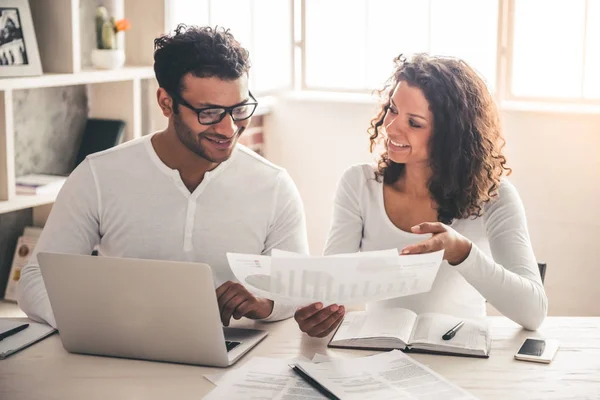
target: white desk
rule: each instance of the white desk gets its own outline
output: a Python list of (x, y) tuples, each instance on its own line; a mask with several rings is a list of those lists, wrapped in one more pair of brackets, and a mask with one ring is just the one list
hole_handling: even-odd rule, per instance
[[(414, 358), (482, 399), (600, 399), (600, 318), (581, 318), (549, 317), (538, 332), (526, 332), (504, 317), (489, 317), (492, 325), (493, 346), (490, 359), (480, 359), (414, 354)], [(213, 385), (203, 378), (203, 374), (220, 372), (224, 369), (69, 354), (63, 348), (58, 335), (53, 336), (0, 362), (0, 400), (58, 399), (62, 400), (77, 399), (199, 399), (212, 389)], [(301, 333), (292, 319), (278, 323), (264, 324), (246, 321), (239, 326), (252, 326), (269, 329), (270, 335), (238, 363), (240, 365), (253, 356), (264, 356), (289, 358), (300, 354), (311, 359), (315, 352), (345, 357), (365, 356), (373, 352), (326, 349), (327, 339), (313, 339)], [(515, 361), (512, 357), (527, 335), (560, 339), (561, 348), (550, 365), (538, 364)], [(13, 317), (24, 316), (14, 304), (0, 302), (0, 317)]]

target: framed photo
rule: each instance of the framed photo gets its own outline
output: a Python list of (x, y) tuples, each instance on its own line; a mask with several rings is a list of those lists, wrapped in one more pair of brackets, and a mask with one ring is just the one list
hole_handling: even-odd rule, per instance
[(42, 74), (42, 69), (34, 27), (30, 8), (28, 0), (0, 0), (0, 77), (33, 76)]

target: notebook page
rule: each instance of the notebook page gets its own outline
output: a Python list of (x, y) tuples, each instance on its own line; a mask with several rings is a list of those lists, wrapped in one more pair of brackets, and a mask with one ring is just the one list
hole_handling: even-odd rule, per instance
[[(489, 332), (488, 323), (484, 320), (476, 320), (464, 319), (448, 315), (428, 313), (419, 315), (411, 339), (411, 344), (419, 343), (440, 345), (446, 347), (450, 347), (470, 349), (482, 349), (484, 350), (488, 348)], [(446, 332), (461, 321), (465, 321), (464, 325), (455, 335), (451, 340), (443, 340), (442, 337)]]
[(18, 327), (24, 324), (26, 322), (23, 322), (11, 319), (0, 319), (0, 333), (3, 333), (10, 330)]
[(48, 325), (35, 322), (23, 318), (15, 319), (10, 319), (0, 319), (0, 331), (6, 326), (12, 326), (12, 322), (17, 322), (17, 326), (28, 322), (29, 327), (19, 332), (0, 341), (0, 360), (5, 358), (18, 351), (48, 336), (56, 330)]
[(417, 316), (413, 311), (405, 309), (382, 309), (378, 310), (349, 312), (345, 317), (334, 337), (333, 341), (362, 338), (379, 337), (387, 337), (398, 338), (407, 344)]

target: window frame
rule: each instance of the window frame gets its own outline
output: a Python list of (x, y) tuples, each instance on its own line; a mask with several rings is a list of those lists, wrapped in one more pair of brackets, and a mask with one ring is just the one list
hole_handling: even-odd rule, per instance
[[(289, 25), (291, 39), (290, 48), (290, 60), (291, 64), (288, 71), (289, 75), (287, 84), (280, 87), (272, 88), (264, 90), (259, 87), (252, 88), (257, 97), (271, 96), (290, 91), (294, 89), (295, 81), (295, 73), (296, 57), (294, 37), (295, 22), (294, 9), (294, 0), (278, 0), (288, 2), (290, 9), (290, 27)], [(246, 46), (252, 51), (257, 45), (254, 5), (258, 0), (247, 0), (250, 4), (251, 13), (248, 17), (250, 18), (250, 46)], [(177, 3), (177, 0), (166, 0), (164, 5), (165, 7), (165, 23), (166, 31), (170, 31), (178, 22), (173, 20), (173, 9)], [(212, 20), (212, 0), (207, 0), (207, 18), (209, 26), (213, 27), (216, 25)], [(254, 65), (252, 64), (249, 73), (249, 77), (252, 82), (254, 75)], [(249, 57), (252, 62), (252, 52)], [(235, 30), (231, 31), (235, 36)]]
[[(512, 83), (514, 52), (514, 45), (515, 2), (518, 0), (499, 0), (499, 9), (497, 57), (497, 89), (496, 98), (501, 104), (523, 106), (528, 109), (532, 105), (539, 104), (541, 108), (556, 106), (564, 106), (563, 108), (572, 110), (578, 106), (582, 108), (590, 108), (593, 112), (600, 103), (600, 99), (591, 99), (583, 97), (583, 90), (585, 83), (585, 62), (587, 55), (585, 48), (583, 54), (583, 62), (582, 67), (584, 70), (580, 97), (574, 98), (561, 98), (545, 96), (517, 96), (512, 93)], [(590, 0), (585, 0), (584, 43), (587, 39), (588, 25), (588, 20), (587, 16)]]
[[(513, 44), (514, 38), (514, 24), (515, 0), (498, 0), (498, 22), (497, 27), (498, 31), (496, 47), (496, 67), (495, 88), (494, 96), (498, 103), (509, 108), (545, 109), (558, 111), (562, 108), (566, 111), (577, 111), (577, 107), (581, 107), (581, 112), (587, 109), (591, 112), (596, 112), (600, 106), (600, 99), (591, 99), (583, 97), (583, 92), (579, 98), (564, 98), (515, 96), (512, 92), (512, 74), (514, 50)], [(306, 1), (302, 0), (294, 0), (300, 3), (300, 18), (294, 20), (300, 24), (300, 38), (295, 38), (294, 47), (300, 56), (300, 74), (293, 74), (300, 82), (295, 82), (295, 87), (302, 91), (314, 92), (371, 94), (382, 88), (362, 89), (350, 89), (322, 87), (307, 85), (306, 76)], [(588, 19), (586, 18), (584, 40), (587, 38), (587, 27)], [(590, 0), (586, 0), (586, 17), (589, 3)], [(585, 68), (585, 62), (586, 52), (584, 51), (584, 64), (581, 68)], [(581, 86), (586, 83), (582, 80)]]
[[(307, 69), (306, 44), (306, 0), (292, 0), (296, 2), (300, 2), (300, 17), (299, 21), (300, 25), (300, 39), (295, 41), (294, 46), (295, 49), (299, 49), (300, 61), (300, 84), (295, 83), (294, 86), (299, 88), (302, 91), (317, 92), (342, 93), (363, 94), (372, 93), (381, 88), (365, 89), (336, 88), (313, 86), (307, 85), (306, 73)], [(294, 77), (298, 77), (295, 73)], [(295, 8), (293, 12), (297, 11)]]
[[(491, 78), (495, 80), (495, 90), (493, 94), (499, 105), (503, 108), (527, 109), (526, 110), (536, 109), (554, 111), (596, 112), (600, 111), (600, 99), (585, 98), (582, 90), (579, 98), (557, 98), (542, 96), (517, 96), (512, 93), (512, 84), (514, 49), (514, 32), (516, 1), (527, 1), (525, 0), (498, 0), (498, 14), (496, 52), (496, 76)], [(382, 88), (363, 88), (359, 89), (343, 88), (320, 87), (307, 84), (306, 30), (306, 0), (281, 0), (289, 2), (290, 11), (291, 53), (289, 70), (290, 76), (289, 85), (263, 91), (258, 88), (254, 90), (258, 96), (276, 95), (290, 91), (338, 93), (339, 94), (348, 93), (353, 94), (372, 95)], [(587, 16), (590, 0), (585, 0), (586, 15), (583, 40), (587, 40), (588, 26), (588, 20)], [(251, 19), (252, 47), (256, 46), (254, 17), (252, 13)], [(166, 0), (166, 14), (169, 19), (171, 5), (175, 0)], [(211, 1), (208, 0), (208, 20), (211, 21)], [(588, 53), (584, 51), (582, 68), (585, 68), (585, 61)], [(581, 84), (582, 88), (585, 84), (585, 79)], [(253, 4), (256, 0), (249, 0)]]
[[(299, 40), (295, 40), (294, 46), (298, 51), (300, 62), (300, 73), (294, 75), (300, 82), (294, 82), (294, 87), (298, 88), (300, 91), (315, 92), (341, 93), (362, 94), (373, 94), (382, 89), (381, 87), (360, 89), (323, 87), (308, 85), (306, 79), (306, 65), (307, 61), (306, 52), (306, 0), (292, 0), (299, 3), (301, 17), (294, 21), (300, 24), (300, 36)], [(495, 79), (496, 89), (495, 93), (501, 91), (498, 85), (499, 81), (499, 71), (496, 67), (496, 76), (490, 79)], [(503, 3), (507, 0), (498, 0), (499, 12), (502, 12)], [(496, 45), (498, 55), (500, 38), (499, 35)], [(500, 15), (499, 13), (498, 34), (501, 32), (500, 25)], [(431, 37), (429, 37), (429, 44), (431, 44)], [(293, 9), (294, 14), (297, 9)], [(431, 19), (431, 11), (429, 16)], [(498, 56), (496, 60), (498, 63)], [(431, 31), (431, 27), (428, 29)]]

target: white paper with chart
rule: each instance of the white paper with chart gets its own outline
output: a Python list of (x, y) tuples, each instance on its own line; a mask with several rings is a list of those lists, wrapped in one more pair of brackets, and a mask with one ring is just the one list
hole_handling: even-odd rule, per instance
[(267, 296), (276, 301), (286, 301), (300, 304), (320, 301), (325, 303), (356, 304), (423, 293), (430, 290), (442, 260), (443, 251), (416, 255), (399, 255), (397, 249), (382, 251), (315, 257), (280, 251), (274, 251), (272, 256), (263, 256), (229, 253), (227, 255), (230, 266), (237, 279), (250, 290)]

